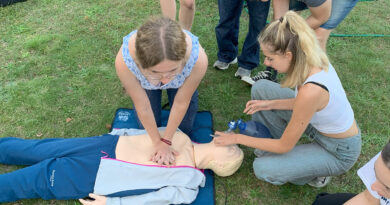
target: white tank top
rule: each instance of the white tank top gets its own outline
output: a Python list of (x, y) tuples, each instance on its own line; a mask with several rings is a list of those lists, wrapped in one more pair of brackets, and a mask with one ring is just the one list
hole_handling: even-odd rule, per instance
[[(328, 71), (323, 70), (320, 72), (308, 77), (304, 84), (311, 82), (319, 83), (327, 88), (329, 93), (329, 100), (327, 105), (320, 111), (315, 113), (311, 119), (310, 124), (319, 131), (323, 133), (330, 134), (335, 134), (342, 133), (348, 130), (352, 125), (354, 121), (354, 114), (351, 106), (348, 100), (339, 78), (335, 70), (330, 63)], [(295, 93), (297, 96), (297, 88)]]

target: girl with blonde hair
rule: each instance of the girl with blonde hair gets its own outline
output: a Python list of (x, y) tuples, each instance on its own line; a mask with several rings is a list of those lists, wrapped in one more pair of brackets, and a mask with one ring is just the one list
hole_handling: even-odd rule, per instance
[[(344, 173), (352, 167), (360, 155), (361, 145), (361, 136), (360, 131), (354, 118), (354, 114), (345, 92), (335, 70), (320, 46), (313, 31), (307, 24), (304, 19), (294, 12), (290, 11), (283, 17), (271, 23), (262, 33), (259, 38), (262, 50), (265, 56), (264, 64), (275, 68), (278, 72), (287, 74), (281, 85), (267, 80), (260, 80), (253, 85), (251, 93), (252, 99), (247, 102), (244, 113), (252, 115), (252, 119), (265, 125), (271, 133), (271, 138), (257, 138), (240, 134), (228, 134), (220, 132), (215, 132), (219, 137), (214, 140), (217, 145), (240, 144), (255, 148), (255, 153), (257, 157), (253, 163), (254, 172), (257, 177), (273, 184), (280, 185), (288, 182), (299, 185), (307, 184), (317, 187), (325, 186), (330, 180), (330, 176), (337, 175)], [(304, 133), (313, 142), (305, 144), (296, 145)], [(295, 88), (295, 92), (291, 88)]]

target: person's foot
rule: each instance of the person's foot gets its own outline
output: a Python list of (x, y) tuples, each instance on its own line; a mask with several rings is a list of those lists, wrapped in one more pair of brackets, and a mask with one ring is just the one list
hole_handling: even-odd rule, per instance
[(308, 185), (312, 186), (313, 187), (320, 188), (325, 186), (330, 182), (332, 177), (331, 176), (327, 176), (325, 177), (317, 177), (311, 181), (307, 183), (309, 184)]
[(262, 79), (271, 80), (269, 81), (277, 82), (277, 76), (272, 73), (272, 71), (266, 70), (265, 71), (261, 71), (256, 74), (258, 75), (253, 76), (251, 79), (255, 82)]
[(231, 64), (233, 64), (237, 63), (237, 59), (236, 57), (233, 61), (229, 62), (228, 63), (217, 60), (213, 65), (213, 67), (218, 68), (216, 69), (224, 70), (228, 69)]
[(239, 66), (235, 74), (235, 77), (239, 78), (243, 81), (251, 85), (253, 85), (255, 83), (250, 76), (251, 74), (251, 70), (250, 70), (240, 67)]

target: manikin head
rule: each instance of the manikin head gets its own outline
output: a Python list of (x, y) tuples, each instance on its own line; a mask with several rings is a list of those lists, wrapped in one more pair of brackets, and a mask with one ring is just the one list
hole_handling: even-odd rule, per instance
[(377, 160), (375, 162), (374, 168), (376, 179), (376, 181), (371, 185), (371, 189), (376, 192), (381, 196), (385, 197), (386, 198), (390, 198), (390, 142), (385, 146)]
[(209, 143), (201, 144), (194, 144), (194, 155), (196, 167), (202, 169), (210, 169), (214, 171), (218, 176), (229, 176), (235, 173), (241, 165), (243, 161), (244, 155), (243, 151), (236, 145), (222, 146), (215, 146), (214, 142)]
[(187, 48), (186, 37), (180, 26), (177, 22), (165, 17), (158, 18), (152, 18), (146, 21), (137, 31), (135, 43), (136, 51), (135, 50), (137, 61), (141, 68), (140, 70), (144, 75), (152, 84), (167, 83), (174, 78), (182, 69), (184, 65), (184, 61)]

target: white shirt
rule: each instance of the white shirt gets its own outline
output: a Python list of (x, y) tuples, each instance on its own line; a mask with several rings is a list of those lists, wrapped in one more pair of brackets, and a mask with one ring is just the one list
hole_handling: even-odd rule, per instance
[(390, 205), (390, 200), (384, 197), (380, 196), (377, 192), (372, 190), (371, 187), (371, 186), (376, 180), (375, 172), (374, 167), (375, 162), (378, 158), (381, 153), (380, 151), (375, 157), (374, 157), (367, 163), (357, 171), (358, 176), (359, 176), (365, 185), (367, 189), (371, 194), (374, 197), (378, 199), (380, 199), (380, 204), (383, 205)]
[[(326, 106), (321, 110), (314, 113), (311, 120), (310, 119), (310, 124), (319, 131), (323, 133), (332, 134), (342, 133), (347, 131), (351, 127), (354, 122), (354, 113), (350, 104), (348, 100), (344, 89), (338, 76), (336, 71), (330, 63), (327, 71), (323, 70), (319, 72), (308, 77), (303, 84), (310, 82), (315, 82), (320, 84), (326, 87), (329, 93), (329, 100)], [(295, 97), (298, 93), (298, 89), (296, 88)]]

